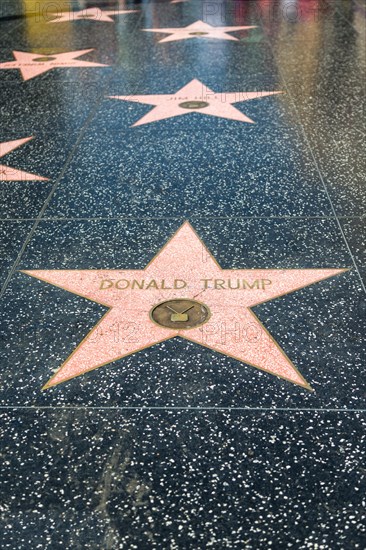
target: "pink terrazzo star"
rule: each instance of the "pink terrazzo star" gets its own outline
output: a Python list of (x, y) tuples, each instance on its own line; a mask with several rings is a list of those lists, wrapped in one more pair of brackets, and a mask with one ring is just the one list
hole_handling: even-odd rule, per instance
[(73, 21), (78, 20), (87, 20), (99, 22), (114, 22), (113, 16), (139, 12), (139, 10), (127, 10), (121, 9), (117, 10), (103, 10), (97, 7), (93, 7), (78, 11), (73, 11), (63, 12), (59, 14), (52, 14), (55, 18), (47, 23), (60, 23)]
[[(36, 175), (17, 169), (4, 165), (0, 165), (0, 182), (5, 181), (46, 181), (49, 179), (47, 178)], [(33, 137), (29, 137), (21, 139), (0, 143), (0, 158), (33, 139)]]
[(174, 94), (144, 95), (116, 96), (108, 96), (112, 99), (115, 99), (153, 105), (156, 107), (131, 126), (133, 127), (161, 120), (188, 114), (193, 112), (249, 123), (255, 123), (232, 104), (282, 93), (281, 91), (269, 91), (221, 93), (216, 93), (199, 81), (199, 80), (195, 79)]
[(94, 51), (94, 49), (86, 49), (88, 50), (83, 50), (47, 55), (40, 53), (33, 53), (18, 51), (12, 51), (16, 61), (0, 63), (0, 70), (15, 69), (20, 69), (24, 81), (31, 79), (54, 68), (87, 67), (105, 67), (108, 65), (75, 59), (90, 52)]
[(141, 29), (146, 32), (163, 33), (172, 35), (159, 40), (159, 43), (177, 41), (198, 38), (238, 41), (239, 39), (227, 33), (235, 31), (253, 29), (257, 27), (253, 26), (236, 26), (218, 27), (212, 26), (202, 21), (196, 21), (196, 22), (186, 27), (180, 28), (167, 28), (145, 29)]
[[(51, 387), (161, 342), (178, 336), (234, 358), (246, 364), (311, 390), (308, 384), (253, 312), (252, 307), (347, 271), (343, 269), (222, 269), (189, 224), (185, 223), (143, 270), (27, 270), (22, 272), (31, 276), (103, 305), (109, 308), (99, 322), (84, 339), (44, 387)], [(195, 307), (200, 309), (204, 306), (209, 313), (199, 326), (185, 328)], [(157, 305), (173, 326), (168, 327), (157, 324), (153, 315)], [(178, 305), (164, 305), (168, 300), (192, 300), (200, 305), (181, 309)]]

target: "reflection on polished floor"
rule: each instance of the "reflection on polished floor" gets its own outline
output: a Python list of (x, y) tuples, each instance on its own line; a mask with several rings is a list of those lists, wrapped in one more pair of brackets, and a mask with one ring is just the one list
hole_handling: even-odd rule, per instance
[(125, 0), (13, 0), (0, 4), (0, 238), (1, 318), (0, 423), (1, 427), (0, 522), (2, 549), (143, 549), (361, 549), (366, 547), (365, 474), (366, 193), (365, 132), (366, 1), (362, 0)]

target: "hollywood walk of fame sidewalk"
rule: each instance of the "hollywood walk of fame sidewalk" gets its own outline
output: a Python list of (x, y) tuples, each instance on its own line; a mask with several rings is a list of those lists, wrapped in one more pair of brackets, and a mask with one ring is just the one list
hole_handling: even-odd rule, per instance
[[(0, 87), (1, 169), (5, 177), (0, 183), (1, 368), (0, 373), (1, 440), (0, 509), (1, 547), (5, 550), (38, 548), (143, 549), (179, 550), (294, 549), (354, 550), (365, 547), (365, 312), (365, 174), (363, 163), (364, 18), (357, 2), (212, 2), (158, 0), (153, 2), (73, 2), (76, 20), (60, 22), (39, 21), (29, 12), (37, 2), (51, 8), (51, 2), (11, 0), (20, 17), (0, 18)], [(77, 70), (50, 70), (61, 52), (71, 57), (64, 63), (97, 63)], [(27, 75), (2, 65), (16, 62), (13, 51), (33, 56), (24, 60), (31, 72)], [(175, 40), (199, 19), (215, 28), (193, 30), (192, 39)], [(101, 9), (103, 21), (79, 15), (91, 6)], [(221, 27), (229, 28), (225, 39), (208, 38)], [(117, 14), (119, 8), (140, 13)]]

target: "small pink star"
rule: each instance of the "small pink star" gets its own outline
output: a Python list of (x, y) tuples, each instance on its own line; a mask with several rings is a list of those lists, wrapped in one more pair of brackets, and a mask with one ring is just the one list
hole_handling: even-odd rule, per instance
[[(4, 165), (0, 165), (0, 182), (3, 181), (46, 181), (49, 179), (39, 176), (20, 170), (9, 167)], [(26, 138), (0, 143), (0, 158), (33, 139), (33, 137), (28, 137)]]
[(42, 53), (33, 53), (18, 51), (12, 51), (16, 61), (0, 63), (0, 70), (15, 69), (20, 69), (24, 81), (31, 79), (54, 68), (87, 67), (105, 67), (108, 65), (75, 59), (95, 50), (92, 49), (77, 51), (46, 55)]
[(188, 84), (173, 94), (145, 95), (117, 96), (108, 96), (112, 99), (148, 104), (156, 107), (132, 125), (137, 126), (161, 120), (188, 114), (194, 112), (249, 123), (255, 123), (250, 118), (233, 106), (232, 104), (282, 93), (284, 92), (278, 91), (237, 92), (227, 93), (216, 93), (195, 78)]
[(52, 14), (56, 18), (47, 23), (57, 23), (68, 22), (76, 20), (87, 20), (99, 22), (114, 22), (112, 16), (139, 12), (139, 10), (103, 10), (99, 8), (95, 7), (77, 11), (71, 11), (63, 12), (60, 14)]
[(146, 32), (165, 33), (172, 35), (159, 40), (159, 43), (176, 41), (196, 38), (217, 39), (238, 41), (238, 39), (226, 33), (242, 30), (246, 30), (256, 28), (256, 26), (250, 26), (214, 27), (202, 21), (197, 21), (194, 23), (182, 28), (168, 28), (142, 29)]

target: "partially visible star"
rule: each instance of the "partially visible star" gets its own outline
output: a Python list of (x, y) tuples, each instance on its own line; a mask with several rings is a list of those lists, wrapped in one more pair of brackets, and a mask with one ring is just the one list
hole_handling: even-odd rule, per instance
[(15, 69), (20, 69), (24, 81), (26, 81), (55, 68), (86, 67), (105, 67), (108, 65), (76, 59), (79, 57), (95, 50), (93, 49), (82, 50), (55, 54), (32, 53), (20, 51), (12, 51), (16, 61), (11, 61), (0, 63), (0, 70)]
[[(17, 169), (4, 165), (0, 165), (0, 182), (3, 181), (46, 181), (49, 179), (47, 178), (36, 175)], [(31, 137), (5, 142), (0, 143), (0, 158), (33, 139), (32, 135)]]
[(139, 12), (139, 10), (126, 10), (122, 9), (118, 10), (103, 10), (97, 7), (93, 7), (78, 11), (70, 11), (64, 12), (57, 14), (52, 14), (55, 18), (47, 23), (59, 23), (68, 22), (76, 20), (86, 20), (100, 22), (114, 22), (113, 16)]
[[(307, 382), (257, 317), (253, 311), (253, 307), (293, 292), (347, 271), (341, 268), (301, 269), (222, 269), (189, 224), (185, 223), (144, 269), (134, 270), (91, 269), (87, 270), (25, 270), (23, 273), (105, 306), (108, 310), (67, 359), (44, 388), (49, 388), (147, 348), (177, 336), (218, 352), (307, 389), (311, 389)], [(196, 322), (191, 317), (193, 306), (203, 307), (207, 313)], [(158, 307), (163, 313), (160, 323), (153, 313)], [(187, 301), (192, 303), (181, 308), (173, 302)]]
[(142, 103), (155, 106), (156, 107), (131, 126), (133, 127), (161, 120), (188, 114), (193, 112), (249, 123), (255, 123), (232, 104), (282, 93), (281, 91), (232, 92), (228, 93), (224, 92), (216, 93), (199, 81), (195, 79), (174, 94), (144, 95), (114, 96), (108, 96), (112, 99)]
[(196, 38), (238, 41), (239, 39), (226, 33), (242, 30), (245, 30), (257, 28), (256, 26), (228, 26), (216, 27), (199, 20), (192, 24), (185, 27), (177, 28), (167, 28), (145, 29), (141, 29), (146, 32), (163, 33), (170, 34), (170, 36), (160, 39), (159, 43), (169, 42)]

